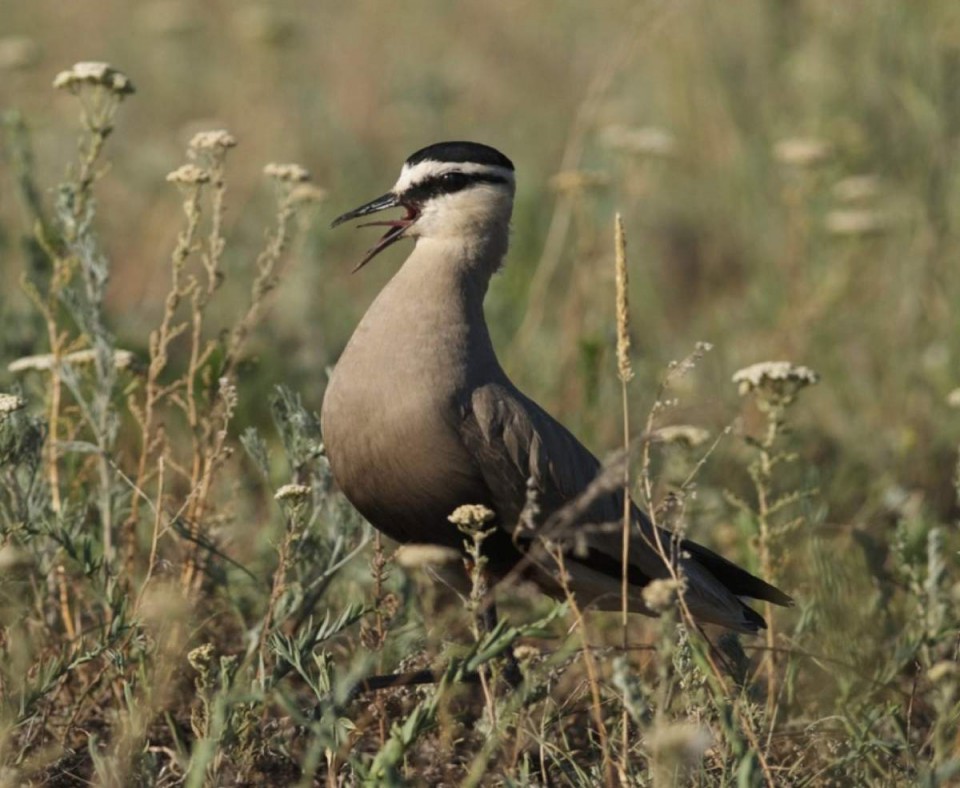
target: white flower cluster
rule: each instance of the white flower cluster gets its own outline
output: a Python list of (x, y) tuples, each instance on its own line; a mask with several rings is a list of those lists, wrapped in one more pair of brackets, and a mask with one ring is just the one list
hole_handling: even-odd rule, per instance
[(269, 163), (264, 168), (264, 175), (286, 183), (304, 183), (310, 180), (310, 174), (305, 168), (297, 164), (293, 163), (282, 164), (278, 163)]
[(685, 446), (689, 448), (694, 448), (703, 444), (709, 439), (710, 435), (708, 430), (692, 425), (669, 425), (655, 430), (652, 436), (655, 441), (666, 444)]
[(732, 381), (737, 384), (740, 395), (754, 394), (761, 409), (767, 409), (771, 406), (783, 407), (791, 404), (801, 390), (819, 382), (819, 374), (805, 366), (792, 364), (786, 361), (761, 362), (742, 369), (733, 374)]
[(766, 386), (790, 383), (800, 388), (815, 384), (819, 381), (819, 375), (813, 370), (805, 366), (793, 364), (785, 361), (757, 363), (736, 372), (731, 379), (738, 385), (738, 389), (741, 395)]
[(166, 181), (185, 186), (196, 186), (210, 182), (210, 175), (208, 171), (193, 164), (186, 164), (171, 172), (166, 177)]
[(475, 527), (480, 526), (494, 518), (495, 514), (492, 510), (481, 504), (469, 504), (460, 506), (447, 518), (450, 522), (463, 527)]
[(236, 147), (238, 143), (235, 137), (226, 130), (221, 129), (197, 132), (193, 137), (188, 146), (191, 150), (200, 151), (223, 150)]
[(25, 407), (26, 401), (19, 396), (5, 393), (0, 393), (0, 421), (9, 414)]
[(78, 62), (69, 69), (61, 72), (54, 79), (53, 86), (58, 89), (65, 89), (75, 93), (82, 87), (97, 87), (105, 89), (116, 96), (122, 98), (135, 92), (133, 84), (126, 75), (104, 62)]
[(673, 607), (683, 589), (682, 584), (673, 578), (655, 579), (642, 589), (643, 602), (652, 613), (662, 613)]

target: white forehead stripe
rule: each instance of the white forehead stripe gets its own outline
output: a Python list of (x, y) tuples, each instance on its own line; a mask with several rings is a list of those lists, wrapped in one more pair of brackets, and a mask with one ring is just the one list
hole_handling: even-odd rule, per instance
[(448, 172), (460, 172), (466, 174), (479, 174), (496, 176), (504, 179), (509, 183), (514, 182), (514, 172), (506, 167), (468, 162), (443, 162), (432, 160), (424, 160), (412, 166), (404, 164), (399, 177), (392, 190), (395, 194), (399, 194), (416, 185)]

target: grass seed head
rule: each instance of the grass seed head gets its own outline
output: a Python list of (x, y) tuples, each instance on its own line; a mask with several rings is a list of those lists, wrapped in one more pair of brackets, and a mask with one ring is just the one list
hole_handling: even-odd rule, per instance
[(630, 341), (629, 282), (626, 251), (626, 238), (621, 215), (618, 213), (615, 218), (615, 266), (617, 342), (616, 346), (617, 356), (618, 376), (623, 383), (629, 382), (634, 375), (630, 359), (631, 339)]
[(291, 484), (284, 485), (278, 489), (274, 495), (274, 499), (279, 502), (287, 502), (298, 503), (308, 499), (312, 492), (309, 486), (301, 484)]

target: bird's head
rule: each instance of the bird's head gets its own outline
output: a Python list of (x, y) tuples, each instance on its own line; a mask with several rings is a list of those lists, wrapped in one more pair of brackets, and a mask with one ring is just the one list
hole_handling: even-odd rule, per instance
[(359, 226), (384, 225), (389, 229), (353, 270), (358, 270), (381, 251), (402, 238), (429, 238), (479, 246), (489, 241), (502, 242), (504, 251), (515, 189), (514, 166), (508, 158), (492, 147), (474, 142), (441, 142), (424, 148), (411, 155), (404, 164), (397, 182), (389, 192), (335, 219), (331, 226), (394, 207), (404, 208), (406, 214), (398, 219), (370, 222)]

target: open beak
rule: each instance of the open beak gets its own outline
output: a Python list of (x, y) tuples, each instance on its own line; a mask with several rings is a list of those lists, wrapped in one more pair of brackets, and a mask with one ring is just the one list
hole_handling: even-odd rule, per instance
[(381, 251), (402, 238), (407, 228), (414, 223), (419, 216), (419, 212), (413, 207), (401, 203), (394, 193), (390, 192), (338, 217), (332, 222), (331, 227), (335, 227), (347, 221), (395, 207), (402, 207), (406, 209), (406, 215), (402, 219), (367, 222), (357, 227), (378, 226), (385, 226), (389, 228), (376, 244), (371, 248), (353, 270), (354, 273), (364, 266)]

